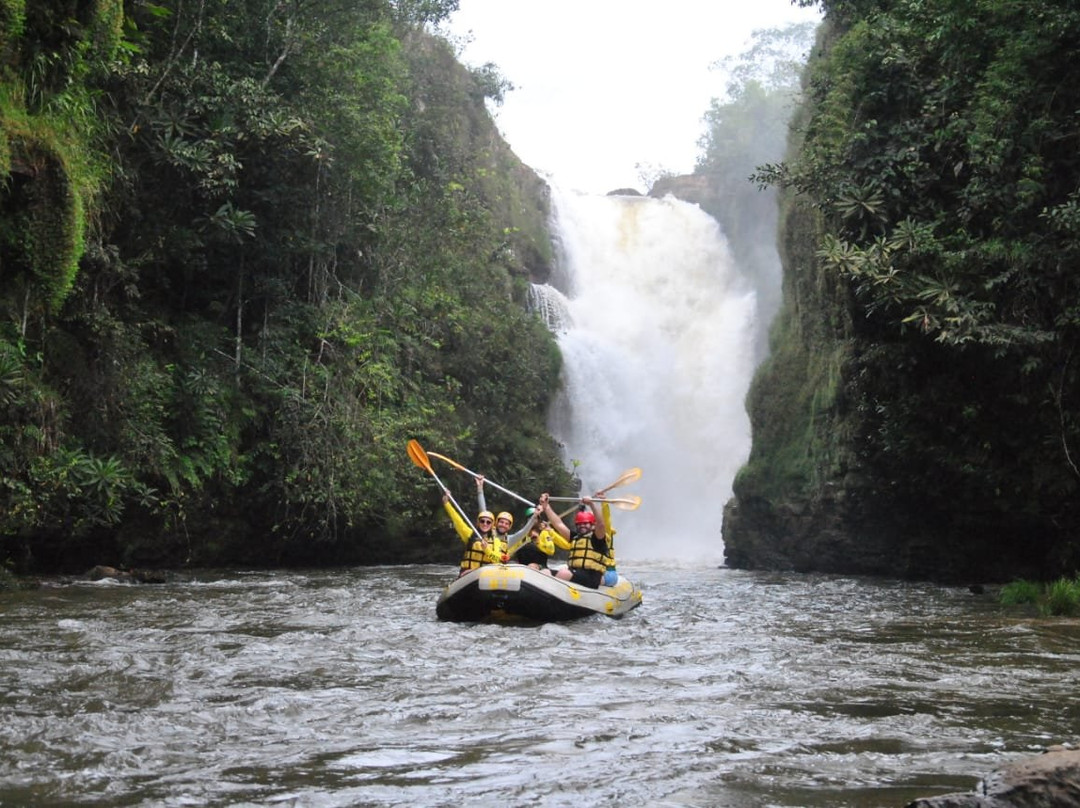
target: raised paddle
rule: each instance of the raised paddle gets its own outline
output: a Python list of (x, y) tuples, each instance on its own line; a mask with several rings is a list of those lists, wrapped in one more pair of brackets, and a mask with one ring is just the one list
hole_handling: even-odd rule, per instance
[[(604, 495), (610, 490), (639, 480), (642, 475), (642, 469), (635, 467), (625, 471), (612, 483), (594, 494), (592, 499), (605, 500), (625, 510), (633, 510), (640, 506), (640, 497), (628, 497), (624, 499), (607, 499)], [(561, 501), (566, 502), (579, 501), (580, 497), (575, 498), (565, 497), (549, 497), (553, 501)]]
[[(429, 455), (440, 459), (457, 469), (466, 473), (478, 479), (483, 476), (478, 473), (466, 468), (452, 459), (435, 452), (428, 452)], [(534, 502), (489, 480), (485, 477), (485, 482), (495, 488), (527, 505), (534, 505)]]
[[(591, 498), (595, 501), (612, 505), (622, 510), (635, 510), (641, 506), (641, 497), (636, 495), (628, 495), (630, 496), (617, 498), (595, 497)], [(580, 502), (582, 497), (548, 497), (551, 502)]]
[(464, 511), (456, 501), (447, 487), (439, 478), (432, 467), (429, 457), (418, 441), (412, 439), (408, 442), (407, 449), (408, 455), (414, 464), (428, 472), (447, 496), (460, 515), (472, 530), (474, 534), (482, 539), (482, 535), (472, 523)]
[(608, 491), (614, 488), (622, 486), (639, 480), (642, 475), (642, 469), (635, 467), (626, 471), (614, 482), (606, 487), (594, 493), (594, 498), (600, 498)]
[[(612, 489), (637, 481), (642, 475), (642, 469), (634, 467), (623, 472), (614, 482), (597, 492), (592, 498), (599, 501), (605, 501), (623, 510), (636, 510), (641, 505), (641, 498), (635, 495), (622, 498), (607, 498), (603, 495)], [(549, 497), (549, 500), (559, 502), (579, 502), (582, 497)]]

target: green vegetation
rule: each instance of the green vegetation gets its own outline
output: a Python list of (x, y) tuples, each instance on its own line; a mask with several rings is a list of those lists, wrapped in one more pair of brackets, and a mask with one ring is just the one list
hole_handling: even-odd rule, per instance
[[(436, 490), (406, 459), (405, 444), (414, 437), (517, 490), (567, 489), (572, 482), (544, 425), (560, 358), (552, 337), (523, 304), (528, 280), (550, 271), (546, 186), (508, 151), (483, 107), (484, 96), (509, 89), (490, 69), (479, 80), (455, 61), (449, 45), (423, 32), (455, 8), (456, 1), (345, 4), (323, 0), (301, 6), (271, 2), (134, 3), (41, 1), (0, 6), (0, 280), (0, 560), (18, 569), (84, 569), (91, 565), (370, 563), (453, 557)], [(472, 481), (448, 478), (467, 502)]]
[[(1080, 290), (1072, 271), (1080, 245), (1077, 180), (1080, 175), (1080, 85), (1071, 80), (1079, 66), (1080, 9), (1063, 1), (1016, 4), (984, 0), (958, 5), (948, 0), (822, 0), (825, 19), (804, 77), (803, 104), (795, 118), (787, 159), (760, 166), (755, 181), (783, 189), (782, 243), (785, 301), (772, 336), (771, 359), (756, 378), (750, 401), (755, 440), (750, 463), (736, 482), (736, 497), (803, 514), (778, 529), (803, 536), (803, 558), (827, 559), (832, 569), (925, 577), (1003, 579), (1018, 572), (1045, 580), (1080, 566), (1080, 469), (1080, 366), (1075, 356), (1080, 336)], [(822, 548), (843, 533), (867, 553), (826, 554)], [(725, 544), (739, 548), (741, 538), (725, 530)]]
[(1013, 605), (1036, 604), (1039, 600), (1043, 587), (1038, 583), (1024, 579), (1020, 579), (1003, 586), (1000, 596), (1000, 602), (1004, 605)]
[(1040, 612), (1045, 615), (1074, 616), (1080, 615), (1080, 577), (1070, 579), (1061, 577), (1047, 585), (1045, 591), (1044, 596), (1040, 603)]
[(1023, 579), (1012, 582), (1003, 587), (999, 600), (1003, 605), (1012, 606), (1029, 604), (1036, 606), (1041, 616), (1080, 616), (1080, 575), (1071, 578), (1061, 577), (1049, 583), (1042, 584)]
[(772, 243), (775, 239), (777, 196), (772, 192), (761, 192), (746, 181), (758, 166), (778, 160), (786, 153), (787, 125), (800, 96), (800, 75), (813, 39), (813, 25), (805, 23), (772, 30), (756, 31), (751, 47), (737, 57), (722, 60), (712, 67), (722, 70), (728, 77), (725, 97), (713, 99), (705, 115), (706, 131), (699, 143), (701, 151), (694, 173), (708, 177), (717, 198), (707, 209), (722, 223), (724, 232), (739, 255), (739, 264), (752, 263), (762, 244)]

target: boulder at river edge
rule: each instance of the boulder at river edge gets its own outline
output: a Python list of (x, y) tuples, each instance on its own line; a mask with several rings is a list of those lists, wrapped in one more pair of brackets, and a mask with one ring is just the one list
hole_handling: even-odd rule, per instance
[(120, 569), (105, 565), (97, 565), (89, 570), (84, 577), (91, 581), (97, 581), (109, 579), (124, 583), (142, 583), (151, 584), (168, 582), (175, 577), (163, 571)]
[(1040, 756), (1015, 762), (1001, 768), (985, 778), (975, 793), (967, 794), (962, 793), (915, 800), (905, 808), (1080, 808), (1080, 751), (1056, 746)]

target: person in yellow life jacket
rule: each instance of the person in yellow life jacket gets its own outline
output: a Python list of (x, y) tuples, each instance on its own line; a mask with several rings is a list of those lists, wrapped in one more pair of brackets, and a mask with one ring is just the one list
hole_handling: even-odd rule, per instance
[(553, 574), (548, 567), (548, 559), (555, 554), (556, 549), (570, 550), (572, 545), (550, 526), (547, 516), (530, 508), (526, 515), (533, 516), (535, 512), (535, 519), (530, 520), (527, 534), (510, 547), (509, 554), (513, 562), (523, 564), (549, 575)]
[(483, 563), (488, 564), (504, 563), (507, 559), (507, 545), (504, 537), (500, 536), (496, 527), (497, 519), (487, 506), (484, 491), (484, 476), (479, 474), (476, 478), (478, 511), (477, 526), (483, 540), (486, 544)]
[(495, 517), (489, 510), (481, 510), (477, 518), (477, 526), (485, 546), (485, 563), (503, 563), (506, 549), (506, 543), (499, 535), (495, 527)]
[(551, 506), (546, 492), (540, 498), (540, 506), (555, 530), (571, 544), (567, 566), (555, 573), (556, 577), (593, 588), (599, 587), (607, 568), (607, 559), (612, 555), (606, 523), (595, 502), (589, 497), (582, 497), (582, 507), (575, 513), (573, 534)]
[(604, 502), (602, 506), (602, 516), (608, 532), (608, 553), (604, 560), (606, 570), (603, 576), (602, 581), (603, 585), (608, 586), (615, 586), (618, 582), (619, 577), (616, 565), (614, 549), (614, 539), (617, 532), (612, 523), (610, 511), (610, 506), (608, 502)]
[(517, 545), (521, 539), (527, 534), (533, 524), (533, 519), (528, 520), (522, 528), (513, 533), (509, 532), (513, 524), (514, 517), (511, 513), (504, 511), (496, 515), (495, 526), (496, 541), (501, 543), (503, 554), (503, 562), (509, 562), (511, 554), (508, 548), (512, 545)]
[[(501, 511), (495, 518), (495, 528), (492, 537), (492, 542), (499, 560), (493, 563), (504, 563), (509, 561), (509, 545), (517, 540), (527, 532), (529, 523), (513, 534), (509, 533), (514, 521), (513, 515), (506, 511)], [(481, 511), (487, 512), (487, 506), (484, 491), (484, 477), (480, 475), (476, 478), (478, 491), (478, 503)]]
[(477, 522), (478, 535), (450, 502), (449, 496), (444, 494), (443, 499), (444, 508), (449, 516), (459, 537), (465, 545), (465, 551), (461, 561), (459, 575), (487, 564), (501, 563), (505, 547), (497, 544), (497, 538), (494, 534), (494, 516), (491, 512), (482, 510), (478, 515)]

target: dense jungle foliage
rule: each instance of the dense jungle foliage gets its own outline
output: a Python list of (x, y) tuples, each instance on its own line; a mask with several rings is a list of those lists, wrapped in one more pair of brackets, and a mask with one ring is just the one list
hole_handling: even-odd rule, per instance
[[(460, 66), (448, 44), (423, 32), (455, 9), (457, 0), (0, 0), (0, 297), (0, 562), (18, 570), (84, 570), (90, 565), (315, 564), (450, 559), (460, 554), (432, 479), (407, 460), (410, 437), (520, 491), (568, 490), (572, 482), (544, 425), (561, 359), (549, 333), (523, 306), (529, 278), (550, 271), (545, 185), (516, 159), (499, 137), (483, 104), (508, 86), (490, 66), (471, 72)], [(470, 480), (443, 474), (467, 508), (476, 492)]]
[[(773, 334), (773, 354), (749, 395), (755, 439), (750, 462), (736, 481), (736, 505), (723, 530), (730, 563), (957, 578), (1072, 575), (1080, 566), (1080, 273), (1080, 6), (1066, 0), (822, 0), (825, 23), (804, 78), (804, 101), (787, 161), (763, 167), (757, 179), (785, 188), (785, 305)], [(783, 544), (782, 534), (801, 538), (771, 556), (767, 544)], [(847, 536), (843, 552), (825, 552), (839, 534)]]

